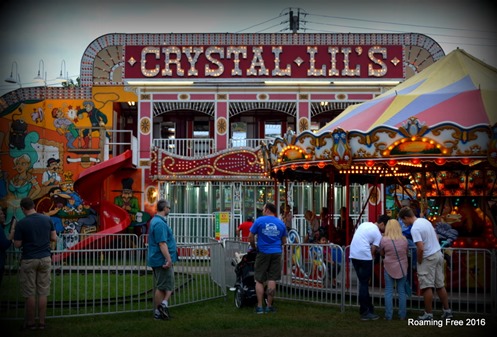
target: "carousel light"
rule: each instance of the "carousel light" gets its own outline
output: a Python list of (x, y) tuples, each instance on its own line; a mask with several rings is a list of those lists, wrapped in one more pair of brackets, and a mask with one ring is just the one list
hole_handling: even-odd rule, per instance
[(436, 160), (435, 158), (435, 163), (438, 165), (442, 165), (446, 163), (446, 160), (443, 158), (437, 158)]
[(392, 159), (393, 160), (390, 160), (386, 163), (390, 166), (394, 166), (398, 163), (396, 161)]
[(325, 167), (325, 163), (323, 162), (319, 162), (317, 166), (322, 169), (323, 168)]
[(415, 165), (416, 165), (420, 163), (420, 159), (419, 158), (415, 158), (410, 161)]

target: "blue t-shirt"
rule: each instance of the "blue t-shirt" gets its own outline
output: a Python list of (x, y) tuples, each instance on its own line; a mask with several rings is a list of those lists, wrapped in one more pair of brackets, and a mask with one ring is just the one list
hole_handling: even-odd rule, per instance
[(399, 218), (398, 221), (400, 223), (401, 227), (402, 234), (405, 236), (408, 242), (408, 247), (411, 248), (416, 248), (416, 245), (414, 244), (411, 232), (412, 226), (409, 226), (405, 224), (401, 218)]
[(150, 223), (149, 233), (148, 238), (148, 265), (151, 267), (159, 267), (165, 264), (166, 260), (160, 249), (159, 244), (160, 242), (164, 242), (167, 244), (169, 253), (171, 257), (173, 263), (178, 260), (177, 253), (177, 248), (175, 239), (171, 229), (167, 223), (166, 219), (159, 215), (155, 215), (152, 219)]
[(263, 216), (256, 219), (250, 230), (254, 235), (257, 235), (257, 245), (258, 251), (262, 253), (267, 254), (282, 253), (282, 238), (287, 236), (286, 227), (282, 220), (274, 216)]

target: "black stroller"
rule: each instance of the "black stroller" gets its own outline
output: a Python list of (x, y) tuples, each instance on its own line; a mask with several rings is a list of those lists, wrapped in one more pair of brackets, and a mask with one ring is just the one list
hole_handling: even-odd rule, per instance
[(235, 294), (234, 298), (235, 306), (238, 308), (249, 304), (253, 304), (257, 302), (256, 290), (254, 276), (254, 270), (255, 260), (257, 253), (255, 250), (252, 250), (242, 256), (239, 262), (237, 264), (234, 260), (232, 264), (236, 267), (235, 268), (236, 279), (234, 288)]

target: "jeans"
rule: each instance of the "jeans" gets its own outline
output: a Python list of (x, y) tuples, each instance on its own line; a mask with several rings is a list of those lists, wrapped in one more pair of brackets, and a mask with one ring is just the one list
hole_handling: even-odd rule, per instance
[(370, 313), (374, 313), (374, 307), (369, 292), (369, 282), (372, 276), (373, 260), (365, 260), (351, 259), (359, 281), (359, 301), (360, 309), (359, 311), (361, 315), (366, 315)]
[(395, 279), (390, 276), (385, 269), (384, 273), (385, 285), (385, 294), (384, 292), (385, 300), (385, 317), (387, 320), (391, 320), (393, 316), (393, 288), (395, 282), (399, 300), (399, 319), (406, 319), (406, 305), (407, 297), (405, 291), (406, 276), (399, 279)]

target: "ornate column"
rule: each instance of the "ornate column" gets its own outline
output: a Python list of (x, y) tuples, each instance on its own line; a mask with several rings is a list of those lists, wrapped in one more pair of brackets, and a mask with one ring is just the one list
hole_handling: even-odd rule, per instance
[(298, 98), (297, 111), (296, 126), (297, 130), (295, 130), (296, 133), (300, 133), (303, 131), (310, 129), (311, 117), (310, 105), (309, 98), (309, 94), (299, 94)]
[(216, 151), (220, 151), (228, 148), (229, 136), (229, 120), (228, 109), (227, 94), (217, 94), (215, 104), (215, 143)]
[(140, 94), (140, 101), (138, 105), (138, 123), (137, 127), (138, 141), (138, 146), (139, 151), (138, 156), (138, 167), (149, 166), (150, 162), (150, 154), (151, 147), (153, 143), (152, 130), (153, 104), (150, 94)]

